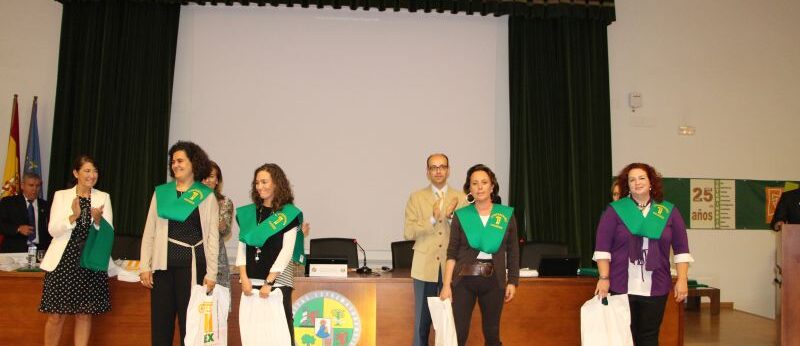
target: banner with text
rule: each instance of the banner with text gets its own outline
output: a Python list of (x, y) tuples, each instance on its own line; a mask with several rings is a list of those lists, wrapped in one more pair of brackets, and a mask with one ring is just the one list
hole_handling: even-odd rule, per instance
[(767, 230), (782, 192), (797, 189), (800, 184), (791, 181), (737, 180), (731, 179), (663, 178), (664, 198), (677, 206), (688, 228), (693, 229), (760, 229)]

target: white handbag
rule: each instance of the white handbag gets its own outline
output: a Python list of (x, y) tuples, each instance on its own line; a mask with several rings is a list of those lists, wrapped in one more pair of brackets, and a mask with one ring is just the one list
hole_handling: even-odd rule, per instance
[(230, 308), (230, 296), (229, 289), (217, 284), (210, 294), (206, 294), (206, 287), (199, 285), (193, 285), (190, 300), (187, 308), (186, 327), (186, 334), (184, 340), (186, 346), (227, 346), (227, 319)]
[(451, 300), (447, 299), (443, 301), (438, 297), (428, 297), (427, 300), (433, 325), (435, 332), (435, 346), (457, 346), (458, 344), (457, 335), (454, 322)]
[(607, 296), (608, 305), (603, 305), (597, 295), (584, 303), (581, 309), (581, 341), (583, 346), (632, 346), (633, 344), (630, 326), (630, 309), (627, 294), (619, 295)]
[(243, 346), (286, 346), (291, 345), (291, 338), (288, 330), (286, 317), (283, 305), (283, 298), (282, 291), (278, 289), (273, 290), (266, 299), (259, 296), (259, 290), (253, 289), (250, 297), (242, 294), (239, 307), (239, 323), (241, 338), (241, 342)]

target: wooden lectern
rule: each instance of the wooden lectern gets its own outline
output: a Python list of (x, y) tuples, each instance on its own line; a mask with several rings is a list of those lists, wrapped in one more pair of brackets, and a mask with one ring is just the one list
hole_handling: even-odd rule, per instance
[(800, 224), (784, 224), (778, 236), (778, 256), (777, 261), (780, 268), (781, 277), (780, 302), (780, 333), (781, 345), (800, 345), (800, 305)]

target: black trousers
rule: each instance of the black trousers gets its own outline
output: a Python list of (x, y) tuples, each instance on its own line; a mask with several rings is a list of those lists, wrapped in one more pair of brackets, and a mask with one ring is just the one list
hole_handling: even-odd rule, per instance
[[(295, 345), (294, 334), (293, 322), (292, 305), (292, 295), (293, 287), (282, 286), (280, 287), (272, 287), (272, 292), (276, 289), (280, 289), (283, 296), (283, 300), (282, 301), (287, 322), (287, 324), (291, 340), (291, 345), (294, 346)], [(253, 286), (254, 289), (259, 289), (263, 286)]]
[(468, 337), (472, 313), (476, 300), (480, 306), (483, 332), (486, 346), (502, 345), (499, 335), (499, 324), (504, 302), (505, 290), (500, 288), (495, 277), (463, 276), (453, 290), (453, 313), (459, 346), (465, 345)]
[[(186, 331), (186, 314), (191, 292), (191, 267), (168, 267), (168, 270), (161, 270), (153, 272), (153, 287), (151, 291), (151, 346), (172, 346), (176, 314), (178, 318), (180, 331), (180, 340), (182, 346)], [(202, 284), (205, 273), (205, 264), (202, 268), (198, 268), (197, 275), (198, 284)]]
[(662, 322), (668, 295), (660, 296), (649, 296), (628, 295), (631, 315), (631, 330), (635, 346), (658, 346), (659, 342), (659, 334), (661, 322)]

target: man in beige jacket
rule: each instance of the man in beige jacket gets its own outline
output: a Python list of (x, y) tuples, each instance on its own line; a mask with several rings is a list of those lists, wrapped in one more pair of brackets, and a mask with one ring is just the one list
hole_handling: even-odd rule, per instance
[(411, 274), (413, 280), (415, 300), (415, 313), (413, 346), (427, 345), (431, 324), (431, 319), (427, 304), (427, 297), (438, 296), (442, 286), (442, 275), (446, 258), (446, 253), (450, 232), (450, 223), (454, 210), (467, 204), (464, 193), (460, 189), (449, 187), (447, 181), (449, 174), (449, 160), (445, 154), (437, 153), (430, 155), (426, 162), (427, 176), (430, 182), (428, 186), (412, 193), (407, 203), (405, 211), (404, 239), (409, 240), (415, 240)]

